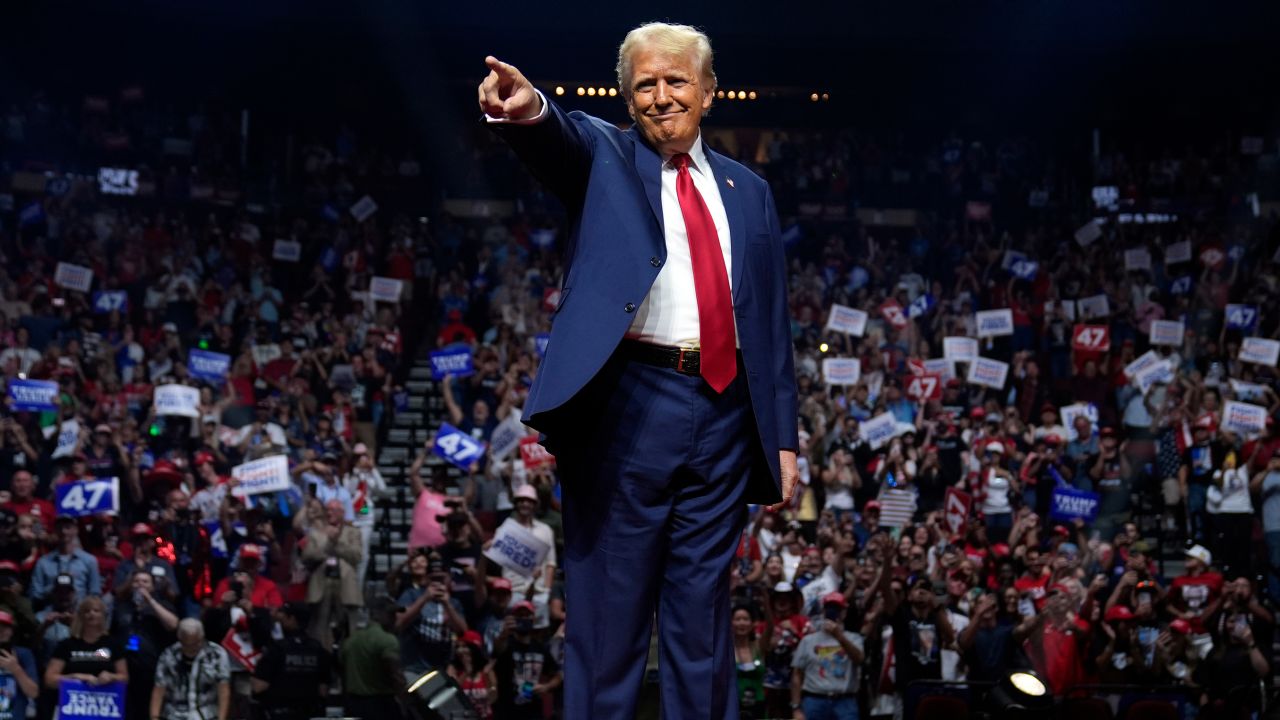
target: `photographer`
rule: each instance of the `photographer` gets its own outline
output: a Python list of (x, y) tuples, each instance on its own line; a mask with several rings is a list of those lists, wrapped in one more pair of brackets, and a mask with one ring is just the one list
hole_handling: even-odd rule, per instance
[(173, 642), (179, 619), (155, 587), (155, 576), (144, 569), (137, 569), (121, 584), (130, 594), (118, 594), (112, 611), (111, 637), (116, 644), (124, 649), (125, 657), (131, 678), (126, 699), (126, 717), (137, 720), (146, 720), (154, 677), (153, 672), (161, 652)]
[(263, 552), (260, 546), (255, 543), (246, 543), (240, 548), (237, 568), (230, 576), (219, 581), (213, 592), (213, 598), (223, 598), (229, 592), (234, 595), (236, 601), (243, 597), (247, 597), (254, 608), (272, 609), (280, 607), (284, 602), (278, 587), (272, 579), (261, 574)]
[(408, 563), (409, 584), (402, 590), (397, 602), (403, 610), (396, 615), (395, 632), (401, 636), (401, 658), (405, 671), (420, 672), (445, 669), (451, 660), (454, 639), (467, 631), (464, 606), (450, 593), (451, 580), (439, 556), (420, 551)]
[(499, 692), (499, 700), (495, 716), (509, 720), (543, 720), (543, 697), (560, 687), (563, 679), (560, 666), (546, 644), (535, 636), (534, 623), (534, 605), (526, 600), (513, 605), (495, 644), (495, 671)]
[(179, 587), (176, 574), (168, 562), (156, 556), (157, 535), (155, 529), (144, 523), (137, 523), (131, 528), (130, 537), (133, 547), (132, 558), (119, 563), (114, 574), (113, 587), (118, 600), (127, 598), (134, 590), (130, 580), (136, 572), (146, 572), (153, 576), (155, 592), (160, 593), (169, 603), (176, 600)]
[(309, 495), (324, 504), (334, 501), (340, 503), (343, 513), (342, 517), (345, 522), (353, 522), (355, 518), (352, 494), (339, 482), (337, 470), (340, 457), (334, 453), (326, 451), (322, 456), (300, 463), (293, 467), (290, 472)]
[(353, 499), (354, 524), (361, 532), (363, 547), (362, 559), (357, 569), (357, 578), (363, 582), (370, 557), (370, 547), (377, 516), (375, 501), (388, 493), (387, 485), (380, 472), (374, 464), (373, 457), (364, 443), (358, 443), (353, 448), (354, 464), (341, 483)]
[(446, 528), (446, 541), (439, 549), (439, 555), (451, 578), (451, 593), (462, 605), (469, 625), (474, 626), (479, 619), (479, 611), (484, 607), (486, 587), (483, 581), (486, 575), (487, 561), (483, 554), (480, 539), (484, 533), (474, 515), (464, 507), (461, 498), (449, 498), (444, 501), (450, 512), (440, 519)]
[(823, 619), (817, 629), (800, 640), (792, 659), (791, 706), (793, 718), (819, 720), (827, 718), (857, 718), (857, 701), (855, 696), (859, 688), (860, 668), (864, 658), (862, 636), (844, 629), (847, 601), (842, 593), (832, 592), (822, 597)]

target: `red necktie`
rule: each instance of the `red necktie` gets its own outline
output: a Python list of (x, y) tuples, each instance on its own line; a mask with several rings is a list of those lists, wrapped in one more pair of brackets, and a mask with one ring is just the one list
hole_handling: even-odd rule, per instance
[(678, 171), (676, 188), (689, 242), (700, 327), (700, 374), (717, 393), (723, 392), (736, 375), (736, 349), (732, 299), (722, 251), (713, 219), (689, 172), (690, 155), (681, 153), (673, 156), (672, 162)]

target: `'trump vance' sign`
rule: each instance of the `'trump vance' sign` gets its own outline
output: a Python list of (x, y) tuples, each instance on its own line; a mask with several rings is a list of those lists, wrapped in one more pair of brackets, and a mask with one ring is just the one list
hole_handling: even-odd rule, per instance
[(239, 465), (232, 469), (232, 475), (238, 482), (232, 493), (236, 497), (289, 490), (292, 485), (286, 456), (277, 455), (263, 458)]
[(64, 678), (60, 681), (59, 690), (58, 715), (61, 720), (119, 720), (123, 718), (125, 683), (116, 682), (99, 685), (90, 685), (81, 681)]
[(33, 411), (56, 410), (57, 406), (59, 387), (56, 382), (36, 380), (13, 379), (9, 381), (8, 390), (12, 401), (11, 409), (18, 411)]
[(1097, 517), (1100, 498), (1099, 494), (1065, 487), (1061, 487), (1054, 490), (1052, 498), (1052, 506), (1050, 517), (1057, 520), (1072, 520), (1079, 518), (1087, 522), (1093, 522)]

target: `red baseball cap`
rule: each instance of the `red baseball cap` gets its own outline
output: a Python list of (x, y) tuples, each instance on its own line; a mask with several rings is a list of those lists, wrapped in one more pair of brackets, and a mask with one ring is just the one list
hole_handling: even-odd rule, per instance
[(833, 591), (822, 596), (821, 601), (823, 605), (837, 605), (841, 607), (847, 607), (847, 601), (844, 595), (837, 591)]
[(21, 572), (18, 564), (10, 560), (0, 561), (0, 572), (4, 572), (4, 571), (16, 573)]
[(1129, 620), (1133, 620), (1135, 616), (1131, 609), (1125, 605), (1117, 604), (1108, 609), (1105, 614), (1105, 620), (1109, 622), (1116, 622)]
[(876, 500), (871, 500), (865, 503), (864, 512), (872, 510), (881, 511), (881, 503)]
[(520, 610), (525, 610), (532, 614), (536, 612), (536, 608), (532, 602), (526, 600), (512, 604), (510, 609), (513, 613)]
[(11, 626), (15, 625), (15, 621), (14, 616), (10, 613), (6, 611), (0, 609), (0, 623), (5, 624)]
[(488, 579), (487, 583), (492, 591), (499, 591), (512, 592), (512, 585), (510, 581), (501, 577), (494, 577)]
[(150, 536), (155, 534), (154, 530), (150, 525), (140, 522), (132, 526), (130, 534), (133, 536)]
[(1186, 635), (1190, 633), (1192, 628), (1189, 622), (1180, 618), (1172, 621), (1169, 625), (1170, 630), (1181, 635)]
[(483, 643), (483, 638), (476, 630), (467, 630), (460, 638), (462, 643), (476, 647), (480, 647)]
[(240, 548), (240, 560), (249, 559), (261, 560), (263, 556), (263, 552), (261, 547), (255, 543), (247, 543)]

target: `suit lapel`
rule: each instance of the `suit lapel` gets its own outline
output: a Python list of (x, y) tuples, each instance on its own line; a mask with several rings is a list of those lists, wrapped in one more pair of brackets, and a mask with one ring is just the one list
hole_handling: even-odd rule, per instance
[(661, 180), (662, 161), (659, 155), (645, 143), (634, 127), (627, 132), (633, 136), (635, 169), (641, 179), (646, 196), (656, 219), (660, 232), (665, 230), (662, 210), (661, 193), (662, 189)]
[(739, 192), (728, 181), (725, 165), (720, 156), (712, 151), (703, 140), (703, 150), (710, 166), (725, 209), (730, 231), (732, 270), (732, 293), (735, 303), (740, 294), (745, 257), (745, 249), (747, 242), (745, 235), (745, 224)]

